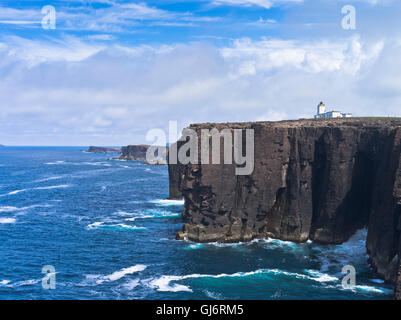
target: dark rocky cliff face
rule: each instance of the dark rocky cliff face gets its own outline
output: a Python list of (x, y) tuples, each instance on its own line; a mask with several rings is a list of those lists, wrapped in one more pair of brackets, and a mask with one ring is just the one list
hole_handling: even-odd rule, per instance
[[(181, 190), (181, 186), (182, 180), (184, 177), (184, 172), (185, 166), (181, 164), (180, 165), (177, 160), (177, 164), (172, 165), (168, 165), (169, 181), (169, 199), (182, 199), (183, 197)], [(178, 143), (178, 147), (182, 145), (182, 143), (178, 142), (176, 144), (171, 147), (175, 149), (176, 149)], [(167, 160), (168, 164), (170, 162), (169, 155), (168, 153), (167, 155)]]
[[(168, 152), (168, 148), (159, 146), (139, 145), (129, 145), (125, 147), (122, 147), (121, 152), (120, 160), (133, 161), (144, 161), (148, 164), (155, 165), (164, 165), (168, 164), (166, 160)], [(147, 154), (149, 148), (151, 148), (155, 158), (147, 163)]]
[(94, 153), (121, 153), (121, 149), (119, 148), (100, 147), (95, 146), (90, 146), (87, 151), (87, 152)]
[(401, 120), (381, 119), (353, 119), (310, 120), (232, 124), (205, 124), (190, 126), (199, 132), (203, 128), (254, 129), (255, 143), (255, 167), (253, 173), (247, 176), (235, 176), (235, 165), (169, 165), (171, 177), (170, 194), (182, 194), (185, 200), (183, 231), (178, 233), (178, 237), (200, 242), (220, 241), (225, 242), (249, 241), (255, 238), (269, 237), (303, 243), (309, 239), (320, 243), (339, 244), (346, 241), (358, 229), (368, 227), (367, 248), (372, 266), (388, 281), (395, 281), (400, 259), (401, 201)]
[(147, 150), (149, 147), (149, 145), (129, 145), (125, 147), (122, 147), (121, 152), (120, 160), (125, 160), (132, 161), (137, 160), (142, 161), (146, 160), (146, 154)]

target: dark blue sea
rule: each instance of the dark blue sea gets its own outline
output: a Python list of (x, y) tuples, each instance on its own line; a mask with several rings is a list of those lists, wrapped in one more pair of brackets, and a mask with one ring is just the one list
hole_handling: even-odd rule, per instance
[[(0, 147), (0, 299), (393, 299), (392, 288), (376, 277), (368, 265), (365, 244), (366, 230), (361, 230), (348, 242), (339, 246), (324, 246), (311, 243), (299, 244), (269, 239), (240, 244), (199, 244), (175, 240), (176, 231), (181, 229), (182, 201), (168, 201), (168, 167), (144, 165), (139, 162), (126, 162), (106, 159), (112, 155), (86, 153), (79, 151), (84, 147)], [(346, 264), (356, 268), (356, 286), (352, 289), (342, 289), (341, 280), (344, 275), (341, 271)], [(50, 264), (56, 269), (55, 289), (43, 289), (42, 284), (42, 267)]]

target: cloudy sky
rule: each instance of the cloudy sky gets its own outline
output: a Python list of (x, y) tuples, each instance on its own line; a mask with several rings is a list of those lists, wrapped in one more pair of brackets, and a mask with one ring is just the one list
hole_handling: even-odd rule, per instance
[[(0, 143), (10, 145), (123, 145), (148, 142), (144, 139), (149, 129), (167, 129), (169, 120), (178, 121), (180, 128), (194, 122), (220, 122), (293, 119), (313, 116), (317, 104), (322, 100), (331, 108), (361, 116), (401, 116), (401, 0), (203, 0), (199, 1), (167, 0), (152, 1), (82, 0), (15, 1), (1, 0), (0, 7)], [(356, 8), (356, 30), (347, 30), (342, 27), (342, 7), (350, 4)], [(41, 24), (44, 15), (41, 8), (51, 4), (56, 10), (56, 29), (44, 29)]]

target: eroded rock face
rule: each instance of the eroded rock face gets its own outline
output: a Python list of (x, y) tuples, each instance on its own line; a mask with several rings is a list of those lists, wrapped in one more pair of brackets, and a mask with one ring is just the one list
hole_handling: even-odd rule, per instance
[(149, 145), (129, 145), (125, 147), (122, 147), (121, 152), (120, 160), (124, 160), (133, 161), (137, 160), (141, 161), (145, 161), (146, 159), (146, 153), (149, 147)]
[(400, 258), (401, 172), (400, 160), (401, 120), (381, 119), (353, 119), (310, 120), (229, 124), (203, 124), (190, 126), (199, 133), (201, 129), (254, 129), (255, 143), (255, 167), (253, 173), (247, 176), (235, 176), (235, 165), (209, 165), (191, 164), (183, 166), (178, 170), (173, 164), (169, 166), (169, 173), (181, 172), (181, 177), (171, 175), (170, 195), (182, 193), (185, 201), (183, 230), (176, 236), (199, 242), (236, 242), (268, 237), (297, 242), (303, 242), (309, 239), (320, 243), (337, 244), (345, 242), (358, 229), (368, 226), (367, 248), (373, 266), (381, 276), (390, 281), (395, 281)]
[[(183, 177), (184, 170), (185, 166), (176, 161), (176, 164), (169, 164), (168, 168), (169, 176), (169, 199), (175, 200), (180, 199), (184, 198), (183, 197), (181, 190), (181, 184)], [(172, 149), (176, 150), (177, 146), (176, 147), (177, 144), (182, 145), (183, 144), (178, 142), (171, 147), (170, 150)], [(168, 163), (172, 162), (169, 158), (169, 154), (167, 154), (167, 161)]]
[(397, 300), (401, 300), (401, 264), (400, 264), (398, 272), (396, 281), (395, 294), (395, 299)]
[(116, 148), (102, 147), (90, 146), (87, 151), (87, 152), (94, 153), (121, 153), (121, 149), (120, 148)]

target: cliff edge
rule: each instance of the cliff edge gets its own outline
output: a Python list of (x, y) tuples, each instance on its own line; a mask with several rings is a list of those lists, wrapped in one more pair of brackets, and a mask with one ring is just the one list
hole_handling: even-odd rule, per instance
[(395, 282), (400, 264), (401, 198), (401, 119), (375, 118), (353, 118), (349, 119), (337, 119), (215, 124), (196, 124), (189, 126), (200, 136), (201, 129), (254, 129), (254, 172), (246, 176), (235, 176), (236, 164), (207, 164), (169, 165), (171, 197), (183, 196), (185, 200), (183, 216), (184, 221), (183, 230), (176, 236), (198, 242), (236, 242), (268, 237), (297, 242), (312, 241), (328, 244), (339, 244), (348, 240), (358, 229), (368, 227), (368, 234), (366, 244), (372, 266), (387, 281)]

